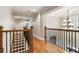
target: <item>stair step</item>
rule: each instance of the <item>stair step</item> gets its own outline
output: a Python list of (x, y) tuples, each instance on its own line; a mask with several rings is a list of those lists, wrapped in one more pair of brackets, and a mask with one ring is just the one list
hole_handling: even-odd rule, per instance
[(14, 42), (13, 45), (25, 44), (25, 42)]
[(13, 49), (13, 51), (21, 49), (25, 50), (24, 49), (26, 48), (22, 47), (21, 48)]
[(24, 45), (16, 45), (18, 46), (13, 46), (13, 49), (18, 48), (24, 47)]
[(16, 32), (15, 31), (14, 36), (12, 43), (12, 52), (15, 53), (21, 53), (25, 52), (25, 41), (24, 43), (25, 40), (23, 35), (22, 32)]
[(22, 43), (24, 44), (24, 42), (13, 42), (13, 44), (17, 44)]
[(21, 46), (25, 44), (16, 44), (18, 45), (13, 45), (13, 47), (17, 46)]
[(21, 45), (20, 46), (25, 44), (22, 42), (18, 43), (20, 44), (17, 43), (13, 43), (14, 46), (18, 46)]
[(13, 45), (17, 45), (24, 44), (23, 42), (19, 42), (17, 43), (13, 43)]
[(12, 43), (16, 43), (15, 42), (17, 43), (20, 42), (24, 42), (24, 40), (21, 41), (17, 40), (19, 41), (15, 41)]
[(13, 50), (13, 52), (24, 51), (26, 49), (24, 48), (21, 49)]
[(23, 40), (14, 40), (14, 42), (19, 41), (25, 41)]

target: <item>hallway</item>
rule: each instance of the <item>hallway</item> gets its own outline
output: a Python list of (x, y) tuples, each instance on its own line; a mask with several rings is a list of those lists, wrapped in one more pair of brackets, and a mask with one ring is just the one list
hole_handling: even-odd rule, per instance
[[(32, 40), (33, 38), (33, 41), (31, 45), (33, 45), (33, 48), (32, 48), (34, 53), (65, 53), (65, 51), (71, 53), (69, 52), (74, 52), (79, 53), (79, 36), (78, 38), (79, 34), (79, 7), (77, 6), (73, 7), (73, 6), (68, 7), (66, 6), (6, 6), (2, 7), (4, 6), (0, 7), (0, 20), (1, 18), (0, 23), (0, 51), (4, 53), (8, 53), (12, 51), (13, 52), (17, 52), (17, 50), (21, 50), (22, 48), (23, 52), (26, 52), (26, 48), (28, 51), (28, 48), (27, 48), (29, 44), (27, 45), (27, 41), (25, 45), (24, 35), (24, 34), (22, 33), (27, 32), (29, 32), (23, 29), (31, 29), (32, 26), (33, 28), (34, 29), (30, 32), (33, 33), (29, 35), (32, 36), (27, 39), (31, 40), (30, 39)], [(47, 40), (47, 44), (45, 44), (44, 39), (46, 39)], [(15, 35), (14, 37), (14, 32), (20, 34), (15, 34)], [(34, 39), (33, 37), (34, 35)], [(23, 36), (20, 36), (21, 35)], [(53, 44), (54, 43), (56, 44)]]
[(0, 32), (0, 59), (32, 59), (49, 59), (79, 59), (79, 27), (79, 1), (74, 0), (53, 0), (55, 1), (51, 0), (9, 0), (3, 1), (5, 0), (0, 0)]

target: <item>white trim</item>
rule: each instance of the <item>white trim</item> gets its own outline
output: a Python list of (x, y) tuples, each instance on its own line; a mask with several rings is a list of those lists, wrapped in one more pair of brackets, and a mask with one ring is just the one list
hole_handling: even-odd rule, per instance
[(35, 37), (41, 40), (45, 40), (43, 39), (45, 38), (39, 37), (36, 35), (32, 35)]

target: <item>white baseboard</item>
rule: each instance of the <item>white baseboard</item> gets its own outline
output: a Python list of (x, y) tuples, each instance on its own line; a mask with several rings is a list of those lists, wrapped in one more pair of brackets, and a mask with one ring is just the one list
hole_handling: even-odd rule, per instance
[(39, 37), (36, 35), (32, 35), (35, 37), (41, 40), (45, 40), (43, 39), (45, 38)]

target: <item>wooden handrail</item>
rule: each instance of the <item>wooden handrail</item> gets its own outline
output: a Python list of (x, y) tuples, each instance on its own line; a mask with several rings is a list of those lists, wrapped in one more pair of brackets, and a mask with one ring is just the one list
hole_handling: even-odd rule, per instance
[(78, 32), (79, 32), (79, 30), (75, 30), (67, 29), (62, 29), (50, 28), (45, 28), (48, 30), (55, 30), (66, 31)]
[[(76, 47), (77, 43), (77, 38), (78, 40), (77, 35), (78, 32), (79, 34), (79, 30), (76, 30), (72, 29), (74, 30), (70, 29), (61, 29), (53, 28), (49, 28), (45, 26), (45, 31), (44, 29), (45, 33), (44, 35), (45, 35), (44, 39), (47, 40), (47, 30), (51, 30), (55, 30), (56, 35), (55, 36), (57, 37), (58, 43), (57, 42), (58, 46), (58, 47), (62, 48), (60, 47), (64, 48), (64, 50), (71, 52), (71, 51), (75, 52), (79, 52), (79, 51), (77, 51), (75, 50), (79, 48)], [(74, 49), (70, 49), (74, 47), (76, 49), (72, 50)], [(52, 31), (50, 32), (54, 33)], [(62, 41), (62, 45), (61, 43)], [(73, 44), (73, 42), (74, 42), (74, 43)], [(68, 51), (68, 49), (69, 49), (69, 50)]]
[[(0, 26), (0, 52), (3, 52), (3, 41), (4, 39), (3, 39), (3, 33), (5, 33), (5, 41), (6, 43), (5, 44), (6, 44), (5, 46), (7, 46), (4, 48), (6, 53), (9, 52), (8, 50), (8, 47), (9, 46), (8, 43), (10, 43), (10, 52), (12, 52), (12, 48), (11, 47), (12, 45), (11, 46), (12, 42), (15, 38), (19, 38), (19, 40), (22, 40), (22, 39), (25, 40), (25, 43), (26, 43), (26, 40), (22, 38), (24, 38), (24, 32), (26, 32), (27, 33), (28, 32), (28, 36), (29, 38), (28, 39), (30, 40), (30, 48), (29, 48), (31, 52), (33, 52), (33, 46), (32, 45), (34, 44), (32, 43), (33, 41), (32, 39), (33, 39), (33, 27), (30, 28), (29, 30), (27, 27), (26, 29), (19, 29), (20, 30), (12, 29), (12, 30), (4, 30), (2, 29), (3, 27)], [(24, 44), (25, 45), (25, 52), (26, 52), (26, 44)], [(8, 42), (8, 39), (10, 39), (10, 41)], [(19, 33), (17, 34), (17, 33)], [(8, 34), (10, 34), (8, 35)], [(19, 34), (19, 35), (18, 35)], [(21, 35), (22, 35), (22, 36)]]
[(2, 30), (2, 32), (10, 32), (21, 31), (31, 31), (31, 29), (26, 29), (24, 30)]
[(3, 39), (2, 35), (3, 35), (2, 31), (3, 27), (0, 26), (0, 53), (4, 52), (3, 51)]

